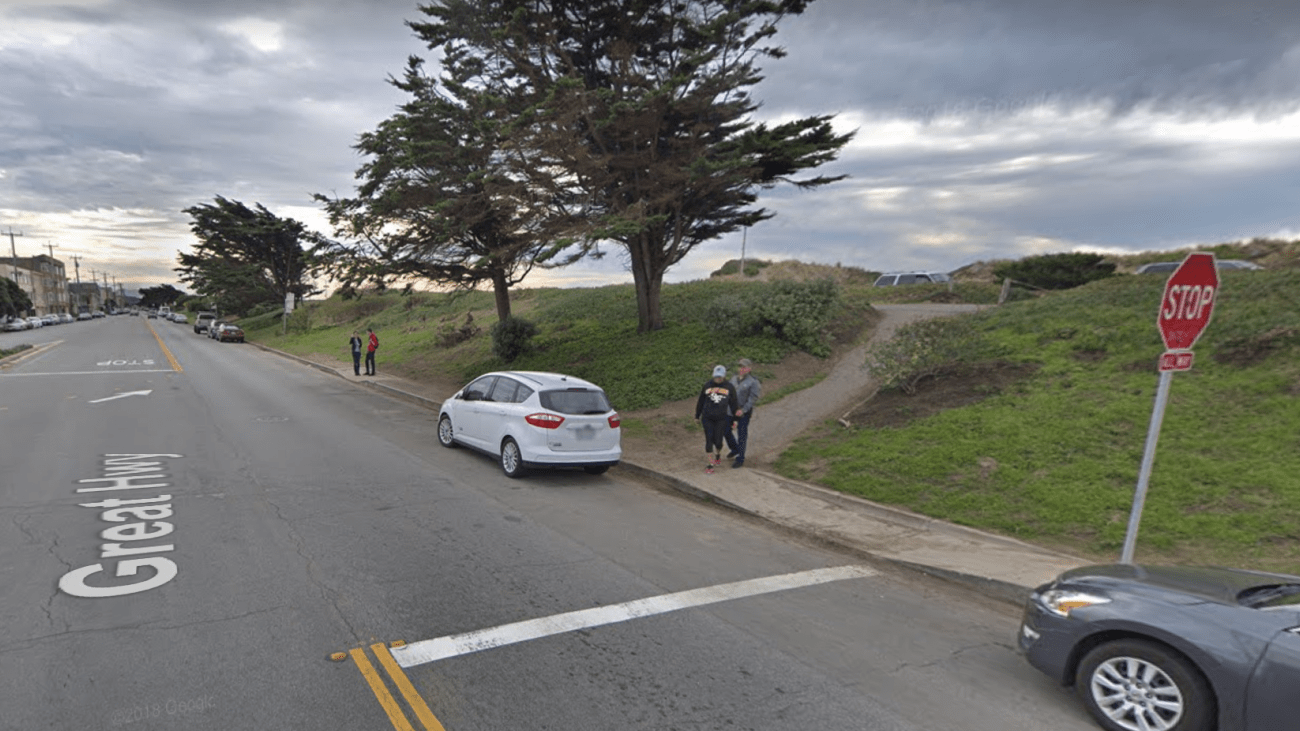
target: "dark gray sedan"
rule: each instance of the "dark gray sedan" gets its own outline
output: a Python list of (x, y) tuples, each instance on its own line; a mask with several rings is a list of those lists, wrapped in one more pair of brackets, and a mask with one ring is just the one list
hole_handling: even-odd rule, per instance
[(1300, 729), (1300, 577), (1223, 568), (1154, 566), (1118, 564), (1076, 568), (1035, 590), (1026, 605), (1018, 643), (1029, 663), (1066, 685), (1074, 685), (1085, 706), (1101, 726), (1112, 731), (1273, 731)]

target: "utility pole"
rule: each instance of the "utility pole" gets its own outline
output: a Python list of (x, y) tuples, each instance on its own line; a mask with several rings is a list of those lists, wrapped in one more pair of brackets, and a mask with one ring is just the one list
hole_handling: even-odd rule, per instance
[(9, 227), (8, 235), (11, 242), (11, 261), (12, 275), (16, 284), (18, 279), (16, 263), (16, 249), (14, 239), (15, 236), (23, 236), (22, 232), (16, 233), (12, 231), (12, 227)]
[(740, 260), (740, 279), (743, 280), (745, 273), (745, 254), (747, 234), (747, 226), (742, 229), (742, 246)]
[[(55, 261), (54, 252), (55, 245), (47, 241), (47, 248), (50, 253), (50, 270), (51, 274), (56, 275), (54, 281), (57, 289), (61, 288), (63, 296), (59, 298), (56, 292), (56, 300), (67, 301), (66, 273), (60, 278), (58, 278), (58, 272), (54, 268)], [(47, 297), (49, 296), (47, 291)]]
[(73, 302), (73, 307), (78, 315), (81, 313), (80, 299), (81, 295), (81, 284), (79, 276), (79, 256), (73, 255), (75, 274), (77, 289), (76, 301)]

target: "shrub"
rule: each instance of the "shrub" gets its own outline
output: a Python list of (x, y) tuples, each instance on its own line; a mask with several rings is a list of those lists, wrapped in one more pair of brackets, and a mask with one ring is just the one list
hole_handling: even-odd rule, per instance
[(704, 325), (713, 332), (741, 337), (766, 332), (813, 355), (824, 356), (831, 352), (825, 331), (832, 313), (842, 302), (840, 286), (832, 278), (807, 282), (780, 280), (749, 289), (743, 294), (729, 293), (717, 297), (706, 306), (704, 313)]
[[(464, 323), (459, 326), (452, 324), (443, 325), (439, 330), (437, 336), (437, 344), (442, 347), (452, 347), (472, 338), (481, 332), (481, 328), (475, 324), (472, 313), (467, 313)], [(494, 343), (496, 342), (494, 334)]]
[(761, 332), (761, 321), (757, 306), (756, 298), (748, 297), (737, 294), (726, 294), (718, 297), (708, 304), (703, 313), (704, 323), (710, 331), (736, 336), (742, 336)]
[(782, 339), (814, 355), (823, 357), (829, 354), (830, 348), (825, 332), (831, 316), (841, 301), (840, 286), (830, 278), (807, 282), (780, 280), (769, 284), (762, 293), (757, 308), (762, 327)]
[(877, 344), (868, 349), (863, 367), (880, 379), (882, 387), (895, 387), (909, 395), (915, 394), (917, 385), (923, 378), (937, 376), (947, 365), (976, 359), (985, 350), (985, 339), (970, 317), (959, 316), (924, 320), (901, 326), (892, 339)]
[[(746, 259), (744, 262), (744, 275), (747, 277), (755, 277), (763, 269), (771, 265), (771, 262), (759, 259)], [(740, 268), (741, 264), (740, 260), (733, 259), (726, 262), (717, 270), (711, 273), (711, 277), (731, 275), (740, 272)]]
[(1100, 254), (1081, 252), (1068, 252), (1030, 257), (998, 266), (992, 272), (998, 279), (1007, 278), (1041, 288), (1054, 290), (1069, 289), (1094, 281), (1115, 276), (1116, 265), (1111, 262), (1105, 262)]
[(494, 324), (491, 329), (492, 349), (494, 355), (508, 363), (513, 361), (528, 350), (531, 344), (531, 340), (538, 332), (536, 325), (529, 321), (513, 316), (511, 316)]

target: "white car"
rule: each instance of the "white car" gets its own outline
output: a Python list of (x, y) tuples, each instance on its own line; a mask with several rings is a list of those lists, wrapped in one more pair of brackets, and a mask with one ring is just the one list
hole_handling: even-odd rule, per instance
[(79, 321), (88, 320), (93, 320), (93, 315), (89, 312), (82, 312), (78, 314), (76, 319)]
[(35, 329), (44, 327), (44, 321), (40, 318), (35, 316), (31, 316), (26, 319), (30, 325), (31, 329)]
[(612, 408), (604, 391), (586, 380), (561, 374), (526, 371), (490, 372), (474, 380), (441, 404), (437, 438), (444, 447), (464, 445), (496, 457), (507, 477), (520, 477), (533, 467), (580, 467), (590, 474), (601, 474), (621, 459), (620, 417)]
[(24, 331), (30, 328), (30, 324), (25, 319), (15, 318), (5, 323), (4, 330), (9, 332)]
[(899, 286), (910, 284), (946, 283), (951, 281), (951, 277), (947, 273), (915, 271), (917, 272), (893, 272), (880, 275), (872, 286), (878, 287)]

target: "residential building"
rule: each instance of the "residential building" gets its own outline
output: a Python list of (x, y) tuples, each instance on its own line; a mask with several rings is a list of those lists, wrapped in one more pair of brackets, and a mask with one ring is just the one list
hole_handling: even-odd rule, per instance
[(16, 271), (18, 284), (28, 295), (38, 316), (71, 312), (69, 295), (64, 264), (59, 260), (47, 255), (40, 255), (32, 257), (10, 258), (10, 272)]

